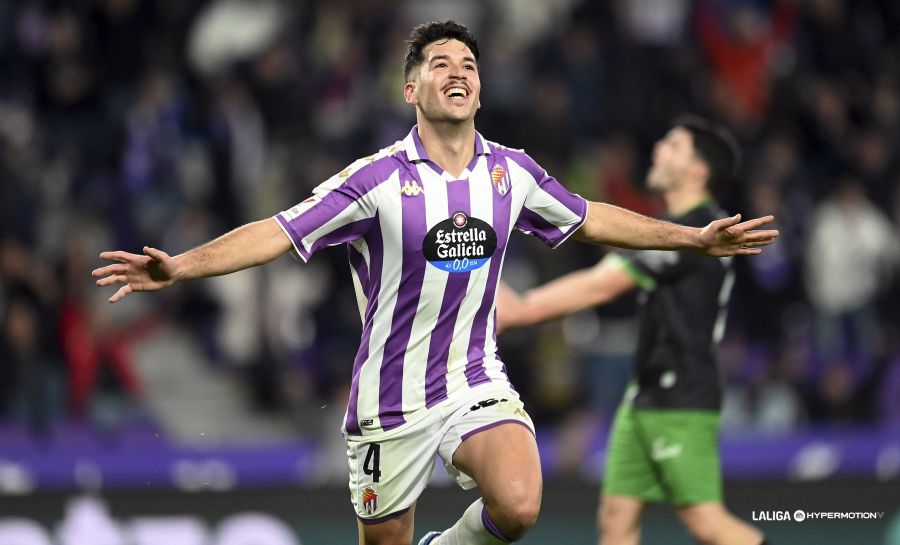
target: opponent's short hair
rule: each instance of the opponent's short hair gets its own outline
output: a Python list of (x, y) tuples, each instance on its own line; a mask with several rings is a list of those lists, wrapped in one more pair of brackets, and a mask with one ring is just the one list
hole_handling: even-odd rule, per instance
[(450, 40), (455, 39), (463, 43), (469, 48), (477, 62), (479, 58), (479, 52), (475, 36), (468, 27), (452, 20), (440, 22), (432, 22), (421, 24), (413, 28), (406, 42), (407, 48), (403, 66), (404, 77), (406, 82), (410, 82), (413, 71), (424, 61), (423, 50), (428, 44), (441, 40)]
[(674, 121), (673, 127), (682, 128), (688, 131), (692, 137), (695, 154), (706, 163), (709, 169), (709, 178), (706, 185), (710, 188), (719, 188), (727, 185), (736, 177), (740, 161), (740, 149), (736, 139), (728, 129), (721, 125), (701, 117), (693, 115), (681, 115)]

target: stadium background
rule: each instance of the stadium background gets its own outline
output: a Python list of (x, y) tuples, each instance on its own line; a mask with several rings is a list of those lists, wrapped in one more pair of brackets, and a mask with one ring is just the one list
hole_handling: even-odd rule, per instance
[[(542, 1), (6, 0), (0, 8), (0, 544), (155, 544), (163, 531), (166, 543), (354, 543), (355, 527), (345, 488), (344, 455), (338, 431), (360, 326), (342, 250), (325, 251), (305, 267), (285, 257), (267, 266), (109, 305), (89, 277), (100, 250), (154, 245), (175, 254), (247, 221), (268, 216), (303, 199), (318, 182), (405, 134), (415, 118), (400, 94), (404, 37), (417, 22), (452, 17), (471, 26), (480, 40), (483, 92), (477, 127), (489, 139), (525, 149), (575, 192), (654, 215), (662, 206), (640, 188), (652, 145), (678, 113), (693, 112), (722, 121), (737, 134), (744, 148), (743, 169), (722, 203), (747, 215), (774, 213), (783, 236), (759, 258), (742, 259), (721, 359), (727, 389), (723, 443), (727, 502), (745, 519), (761, 511), (885, 511), (884, 519), (757, 523), (778, 543), (900, 544), (900, 222), (900, 4), (891, 0), (688, 0)], [(542, 520), (524, 544), (593, 542), (593, 517), (608, 422), (627, 374), (635, 330), (633, 297), (606, 308), (502, 338), (501, 353), (538, 426), (547, 484)], [(516, 236), (507, 259), (504, 278), (519, 290), (596, 261), (604, 251), (572, 243), (552, 253), (525, 236)], [(417, 533), (450, 524), (470, 499), (439, 473), (419, 508)], [(689, 543), (670, 511), (654, 508), (647, 519), (646, 542)], [(266, 515), (228, 526), (248, 510)]]

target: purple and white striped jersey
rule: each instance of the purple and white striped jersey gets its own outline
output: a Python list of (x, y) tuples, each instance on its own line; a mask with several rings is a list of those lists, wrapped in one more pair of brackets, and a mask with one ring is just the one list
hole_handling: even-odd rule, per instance
[(343, 429), (349, 434), (367, 434), (391, 429), (422, 417), (429, 408), (465, 393), (472, 387), (487, 382), (508, 383), (505, 368), (495, 352), (495, 293), (509, 236), (514, 228), (535, 236), (555, 248), (580, 226), (588, 213), (586, 200), (568, 191), (524, 153), (489, 142), (476, 132), (475, 157), (457, 180), (428, 159), (415, 126), (404, 140), (358, 161), (316, 188), (312, 197), (275, 216), (297, 253), (304, 261), (322, 247), (346, 243), (363, 326), (361, 343), (353, 365), (351, 391)]

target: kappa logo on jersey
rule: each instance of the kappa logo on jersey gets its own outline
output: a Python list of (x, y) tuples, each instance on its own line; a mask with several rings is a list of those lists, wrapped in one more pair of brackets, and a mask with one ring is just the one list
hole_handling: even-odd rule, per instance
[(377, 505), (378, 495), (371, 486), (367, 486), (362, 493), (362, 498), (363, 506), (367, 514), (371, 515), (375, 513), (377, 509)]
[(424, 193), (424, 189), (414, 180), (407, 180), (401, 187), (400, 193), (407, 196), (417, 196)]
[(508, 174), (502, 166), (498, 165), (493, 168), (491, 173), (491, 177), (494, 187), (501, 196), (505, 195), (509, 190), (511, 186), (511, 182)]
[(461, 211), (456, 211), (451, 217), (436, 224), (430, 229), (423, 240), (422, 250), (426, 260), (434, 266), (446, 272), (455, 273), (472, 271), (483, 266), (496, 250), (497, 236), (493, 228), (485, 221), (472, 217)]

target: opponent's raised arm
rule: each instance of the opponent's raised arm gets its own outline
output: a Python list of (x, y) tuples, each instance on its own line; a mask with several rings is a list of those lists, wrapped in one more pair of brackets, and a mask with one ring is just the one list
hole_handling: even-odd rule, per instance
[(99, 258), (116, 262), (93, 270), (91, 275), (99, 280), (95, 283), (100, 286), (123, 284), (108, 301), (115, 303), (133, 291), (155, 291), (181, 281), (226, 274), (272, 261), (291, 249), (291, 243), (273, 217), (244, 225), (208, 243), (173, 257), (162, 251), (151, 247), (143, 247), (143, 254), (135, 254), (122, 251), (109, 251), (101, 253)]
[(502, 282), (498, 292), (497, 325), (498, 332), (509, 329), (531, 325), (572, 314), (592, 307), (608, 303), (620, 295), (637, 287), (637, 283), (621, 263), (621, 258), (616, 258), (610, 254), (594, 266), (567, 274), (536, 288), (530, 290), (520, 297)]
[(703, 228), (688, 227), (650, 218), (616, 206), (604, 203), (589, 202), (587, 217), (582, 227), (572, 236), (581, 241), (633, 249), (693, 250), (715, 257), (759, 254), (761, 246), (770, 245), (779, 234), (778, 230), (759, 230), (756, 229), (773, 221), (773, 215), (742, 222), (740, 214), (714, 221)]

